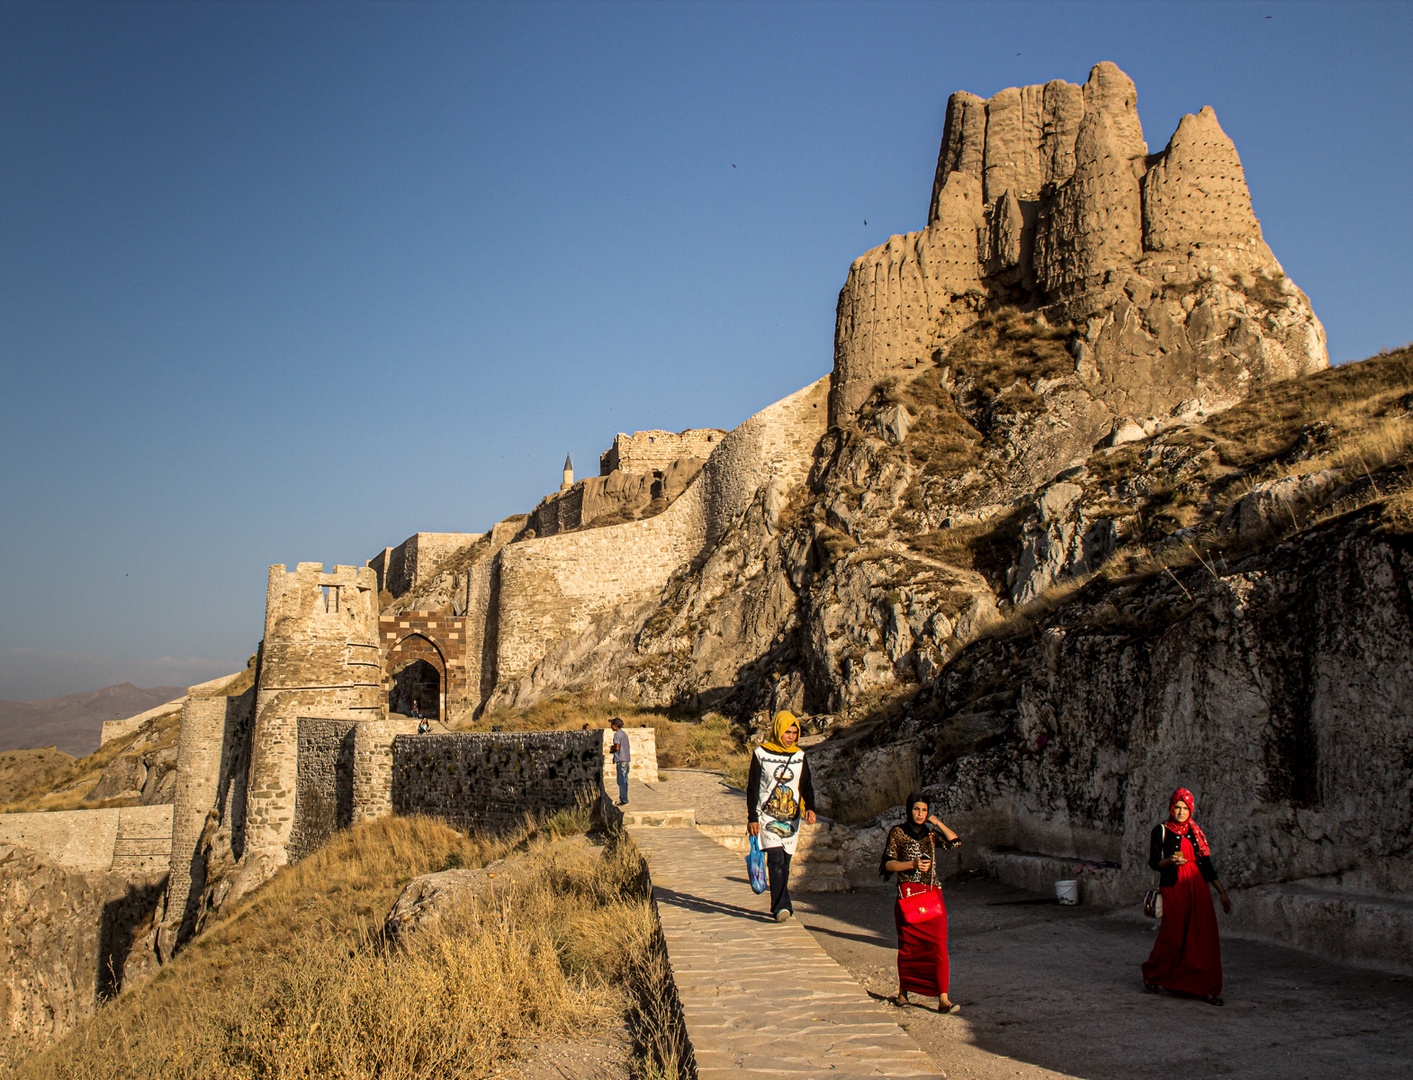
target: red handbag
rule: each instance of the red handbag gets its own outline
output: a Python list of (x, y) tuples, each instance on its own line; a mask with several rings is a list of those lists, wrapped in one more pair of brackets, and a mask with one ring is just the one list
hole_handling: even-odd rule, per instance
[(930, 921), (942, 915), (944, 911), (941, 895), (935, 887), (927, 890), (899, 896), (898, 902), (903, 921), (911, 925)]

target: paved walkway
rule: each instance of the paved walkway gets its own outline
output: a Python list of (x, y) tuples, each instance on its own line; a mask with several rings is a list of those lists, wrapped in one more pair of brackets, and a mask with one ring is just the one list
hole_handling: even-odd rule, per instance
[[(945, 1075), (898, 1024), (896, 1011), (873, 1000), (848, 971), (835, 962), (799, 922), (778, 924), (769, 918), (765, 900), (751, 892), (742, 860), (693, 828), (635, 824), (631, 817), (623, 823), (648, 860), (663, 933), (700, 1080), (731, 1077), (936, 1078)], [(640, 820), (666, 820), (684, 809), (671, 798), (669, 786), (634, 783), (626, 811)]]

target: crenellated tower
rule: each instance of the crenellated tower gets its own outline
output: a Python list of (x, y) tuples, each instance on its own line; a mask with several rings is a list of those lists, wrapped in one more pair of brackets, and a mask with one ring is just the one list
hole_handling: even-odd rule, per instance
[(270, 567), (247, 801), (246, 854), (280, 866), (289, 861), (289, 842), (294, 820), (298, 757), (298, 721), (301, 716), (359, 721), (383, 719), (386, 715), (378, 634), (377, 581), (374, 569), (339, 566), (325, 574), (322, 563), (300, 563), (292, 573), (281, 564)]

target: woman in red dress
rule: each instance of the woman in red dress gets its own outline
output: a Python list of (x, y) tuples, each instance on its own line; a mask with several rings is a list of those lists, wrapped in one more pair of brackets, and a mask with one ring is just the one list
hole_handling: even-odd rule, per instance
[(1190, 791), (1181, 787), (1172, 796), (1168, 821), (1155, 827), (1151, 835), (1149, 866), (1159, 872), (1163, 909), (1159, 934), (1151, 954), (1141, 968), (1145, 987), (1151, 993), (1164, 989), (1197, 996), (1214, 1005), (1222, 1005), (1222, 964), (1217, 920), (1208, 882), (1218, 890), (1224, 911), (1230, 913), (1231, 902), (1210, 860), (1210, 848), (1203, 832), (1192, 819), (1196, 804)]
[[(961, 839), (939, 819), (929, 814), (927, 798), (916, 791), (908, 797), (905, 821), (890, 830), (880, 864), (881, 875), (898, 874), (898, 898), (895, 902), (894, 914), (899, 943), (897, 964), (900, 990), (892, 1002), (899, 1007), (910, 1005), (908, 992), (938, 997), (940, 1013), (957, 1013), (961, 1008), (949, 1000), (949, 962), (947, 950), (947, 919), (936, 877), (936, 836), (940, 833), (947, 847), (955, 846)], [(909, 923), (904, 916), (902, 897), (931, 893), (942, 913), (925, 921)]]

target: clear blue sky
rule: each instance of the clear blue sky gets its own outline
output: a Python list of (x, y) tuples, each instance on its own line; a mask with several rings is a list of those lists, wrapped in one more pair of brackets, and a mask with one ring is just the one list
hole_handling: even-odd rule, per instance
[(265, 571), (272, 562), (360, 563), (415, 531), (481, 531), (554, 490), (566, 451), (584, 476), (619, 430), (731, 425), (830, 370), (835, 301), (852, 259), (893, 234), (923, 227), (948, 92), (1084, 78), (1093, 62), (1113, 59), (1135, 79), (1149, 148), (1162, 148), (1182, 114), (1211, 104), (1241, 153), (1266, 238), (1325, 323), (1336, 362), (1413, 339), (1413, 120), (1413, 4), (497, 4), (13, 3), (0, 4), (0, 454), (0, 698), (26, 700), (123, 682), (185, 684), (240, 668), (262, 634)]

